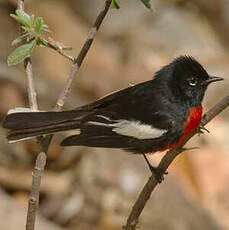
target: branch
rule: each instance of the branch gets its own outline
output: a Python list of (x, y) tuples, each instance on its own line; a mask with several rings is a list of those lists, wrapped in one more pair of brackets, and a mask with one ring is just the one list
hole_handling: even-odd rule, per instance
[[(158, 182), (155, 177), (153, 173), (145, 185), (135, 203), (132, 208), (131, 212), (127, 220), (126, 226), (123, 228), (126, 230), (135, 230), (138, 222), (139, 217), (151, 195), (153, 191), (158, 184)], [(173, 161), (177, 155), (184, 151), (183, 147), (189, 139), (193, 137), (197, 133), (196, 129), (185, 141), (184, 143), (183, 143), (174, 150), (170, 151), (167, 152), (161, 160), (158, 167), (164, 171), (162, 172), (166, 172), (166, 171), (169, 166)], [(209, 122), (221, 112), (229, 106), (229, 95), (227, 95), (204, 115), (202, 119), (201, 126), (204, 126)]]
[(39, 204), (39, 194), (41, 181), (41, 177), (44, 170), (44, 168), (46, 164), (46, 153), (42, 152), (41, 151), (37, 157), (34, 169), (33, 168), (32, 178), (32, 182), (30, 194), (28, 203), (29, 203), (27, 214), (26, 226), (26, 230), (34, 230), (35, 224), (36, 215)]
[[(41, 152), (38, 156), (36, 160), (36, 164), (32, 175), (32, 182), (31, 189), (29, 197), (27, 215), (26, 226), (26, 230), (34, 230), (35, 221), (36, 215), (39, 205), (39, 189), (41, 181), (41, 175), (44, 169), (46, 162), (46, 154)], [(38, 106), (36, 93), (33, 80), (32, 68), (32, 64), (31, 59), (29, 56), (28, 58), (26, 58), (24, 62), (24, 66), (26, 74), (28, 86), (28, 93), (30, 108), (33, 110), (38, 110)], [(42, 159), (45, 158), (45, 160)]]
[[(26, 74), (28, 86), (28, 96), (30, 107), (31, 109), (36, 110), (38, 109), (38, 105), (36, 95), (36, 93), (33, 80), (32, 67), (32, 62), (30, 57), (29, 57), (25, 59), (24, 63), (24, 67)], [(17, 9), (23, 11), (24, 11), (24, 0), (17, 0)], [(21, 32), (22, 34), (22, 31)]]
[(30, 57), (27, 57), (24, 62), (24, 66), (26, 74), (28, 87), (27, 92), (28, 90), (28, 96), (30, 107), (33, 110), (38, 110), (38, 105), (35, 87), (34, 85), (32, 69), (32, 61)]
[[(41, 181), (41, 175), (44, 169), (46, 162), (46, 157), (45, 153), (41, 152), (37, 157), (35, 167), (32, 176), (32, 183), (31, 190), (28, 203), (27, 217), (26, 224), (26, 230), (34, 230), (36, 214), (39, 204), (39, 189)], [(27, 81), (28, 87), (27, 86), (29, 104), (31, 109), (34, 110), (38, 110), (38, 105), (35, 87), (34, 85), (32, 69), (32, 62), (30, 57), (29, 57), (24, 60), (24, 67), (26, 74)], [(18, 0), (17, 3), (17, 8), (22, 11), (24, 11), (24, 0)]]
[(102, 9), (97, 18), (93, 26), (90, 31), (85, 43), (84, 44), (80, 52), (73, 65), (70, 73), (65, 86), (60, 95), (60, 96), (57, 101), (55, 109), (56, 111), (60, 111), (62, 108), (65, 102), (67, 97), (71, 90), (73, 84), (76, 79), (77, 75), (78, 75), (79, 69), (91, 46), (95, 36), (100, 27), (100, 26), (104, 19), (110, 7), (112, 0), (106, 0), (105, 3), (104, 9)]
[(17, 9), (23, 11), (24, 11), (24, 0), (17, 0)]
[[(59, 53), (61, 55), (66, 58), (70, 61), (74, 63), (75, 60), (74, 57), (71, 56), (66, 54), (63, 52), (64, 48), (66, 49), (66, 47), (63, 47), (63, 45), (58, 42), (54, 41), (50, 36), (48, 39), (42, 38), (42, 42), (43, 41), (48, 44), (48, 47)], [(70, 46), (69, 48), (71, 49)]]

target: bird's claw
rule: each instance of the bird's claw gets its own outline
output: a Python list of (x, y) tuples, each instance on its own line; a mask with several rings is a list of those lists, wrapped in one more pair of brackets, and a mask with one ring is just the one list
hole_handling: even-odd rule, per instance
[(194, 147), (188, 147), (190, 148), (183, 147), (181, 148), (181, 152), (192, 150), (198, 150), (201, 148), (197, 146)]
[(162, 169), (158, 167), (153, 167), (151, 164), (150, 169), (151, 171), (154, 175), (158, 183), (161, 183), (164, 179), (164, 175), (167, 175), (168, 173), (169, 172), (165, 171)]
[(196, 131), (200, 134), (204, 134), (204, 130), (205, 131), (208, 133), (210, 133), (210, 131), (206, 128), (203, 126), (199, 126), (198, 130)]

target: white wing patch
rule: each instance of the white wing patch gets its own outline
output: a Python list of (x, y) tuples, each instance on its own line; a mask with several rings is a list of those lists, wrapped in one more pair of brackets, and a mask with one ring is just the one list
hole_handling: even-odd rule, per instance
[(151, 126), (152, 125), (142, 124), (141, 122), (137, 121), (131, 121), (123, 120), (118, 123), (117, 123), (115, 128), (111, 129), (118, 134), (126, 136), (134, 137), (138, 139), (152, 139), (157, 138), (163, 135), (167, 130), (158, 129)]
[(90, 124), (100, 126), (111, 127), (113, 132), (114, 132), (120, 135), (132, 137), (139, 139), (152, 139), (157, 138), (161, 136), (165, 133), (168, 132), (166, 131), (168, 130), (155, 128), (150, 125), (141, 123), (140, 121), (117, 120), (116, 120), (115, 123), (112, 124), (108, 124), (100, 122), (93, 121), (87, 122)]

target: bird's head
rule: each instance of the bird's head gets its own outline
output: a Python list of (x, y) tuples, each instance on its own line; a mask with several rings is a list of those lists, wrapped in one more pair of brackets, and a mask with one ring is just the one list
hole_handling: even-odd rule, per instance
[(181, 56), (165, 67), (163, 72), (167, 72), (167, 74), (162, 74), (162, 76), (168, 75), (167, 81), (170, 86), (172, 90), (174, 95), (177, 96), (183, 100), (187, 101), (193, 106), (200, 105), (208, 85), (213, 82), (219, 81), (223, 80), (223, 78), (212, 76), (211, 77), (198, 61), (196, 61), (193, 57), (187, 56)]

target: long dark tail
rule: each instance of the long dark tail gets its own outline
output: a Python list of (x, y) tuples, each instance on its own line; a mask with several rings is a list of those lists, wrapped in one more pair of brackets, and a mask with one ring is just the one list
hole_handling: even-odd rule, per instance
[(5, 119), (3, 123), (3, 127), (9, 129), (9, 132), (7, 138), (10, 142), (18, 141), (24, 139), (37, 136), (63, 131), (69, 130), (76, 129), (80, 127), (81, 119), (85, 116), (85, 111), (76, 111), (72, 111), (54, 112), (20, 112), (8, 114)]

